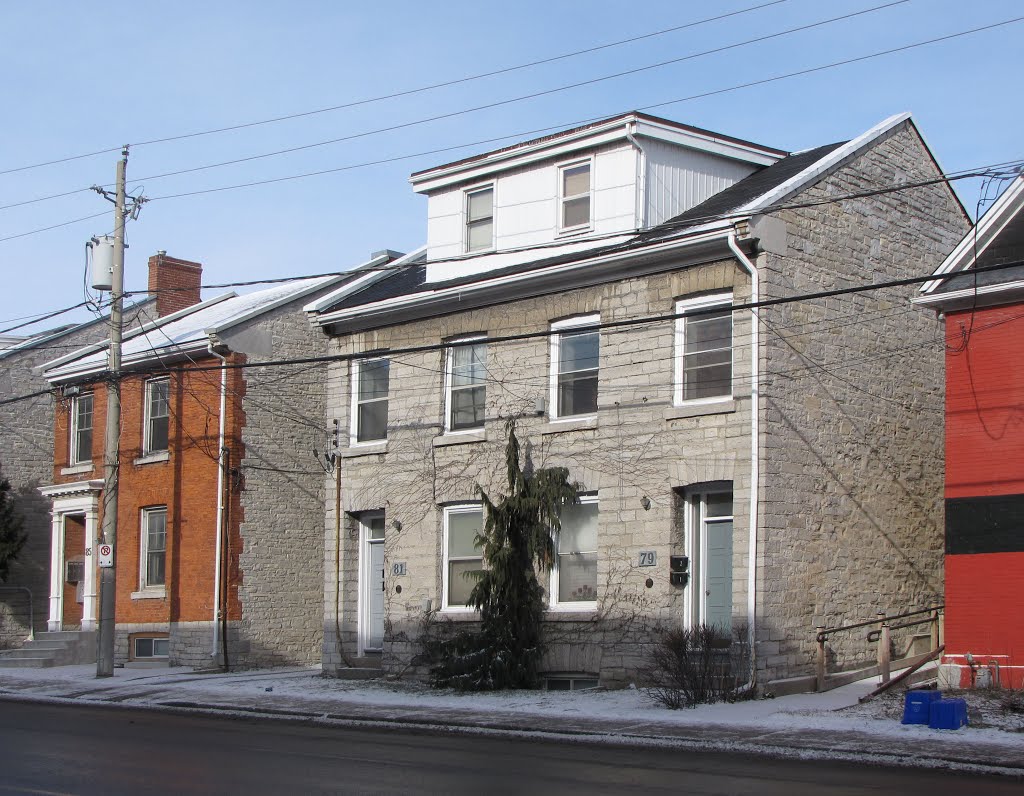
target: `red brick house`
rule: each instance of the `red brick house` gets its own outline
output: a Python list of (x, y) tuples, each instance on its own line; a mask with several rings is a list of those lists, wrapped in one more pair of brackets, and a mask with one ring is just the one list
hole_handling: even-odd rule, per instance
[[(250, 411), (246, 370), (219, 366), (273, 358), (292, 326), (308, 339), (302, 303), (337, 285), (339, 277), (295, 280), (244, 296), (229, 293), (201, 302), (201, 265), (160, 254), (149, 259), (149, 293), (157, 297), (148, 314), (124, 333), (121, 390), (122, 419), (118, 507), (115, 661), (146, 661), (203, 667), (224, 662), (225, 637), (233, 652), (232, 664), (247, 664), (259, 623), (273, 628), (274, 618), (259, 614), (259, 595), (242, 588), (247, 554), (260, 547), (259, 539), (246, 534), (245, 515), (258, 495), (246, 494), (244, 475), (246, 457), (269, 448), (279, 426), (260, 424), (255, 434), (246, 428)], [(102, 522), (107, 350), (103, 340), (43, 365), (45, 378), (58, 390), (52, 484), (39, 489), (52, 502), (51, 561), (48, 631), (76, 631), (86, 638), (81, 648), (91, 657), (89, 637), (97, 627), (99, 602), (97, 547)], [(319, 511), (318, 534), (322, 534), (322, 498), (312, 493), (305, 499)], [(318, 651), (320, 639), (310, 630), (309, 648)], [(264, 522), (258, 532), (268, 536), (276, 529)], [(281, 612), (289, 607), (286, 596), (274, 603)], [(319, 630), (319, 617), (314, 614), (309, 625)]]
[(934, 308), (944, 321), (946, 354), (945, 609), (945, 652), (942, 669), (944, 680), (953, 687), (990, 684), (1024, 688), (1024, 617), (1019, 610), (1024, 592), (1024, 264), (1024, 177), (1018, 177), (935, 272), (937, 279), (926, 284), (914, 304)]

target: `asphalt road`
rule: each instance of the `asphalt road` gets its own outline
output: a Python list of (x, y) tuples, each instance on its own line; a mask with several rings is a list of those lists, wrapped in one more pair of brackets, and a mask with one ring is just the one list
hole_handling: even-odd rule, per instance
[(0, 701), (0, 796), (8, 794), (290, 794), (355, 793), (448, 794), (610, 794), (632, 792), (647, 794), (770, 794), (830, 796), (841, 794), (972, 794), (1021, 794), (1021, 780), (930, 770), (887, 769), (841, 763), (779, 761), (747, 756), (653, 748), (628, 748), (508, 738), (429, 734), (396, 729), (326, 728), (288, 722), (188, 715), (104, 707)]

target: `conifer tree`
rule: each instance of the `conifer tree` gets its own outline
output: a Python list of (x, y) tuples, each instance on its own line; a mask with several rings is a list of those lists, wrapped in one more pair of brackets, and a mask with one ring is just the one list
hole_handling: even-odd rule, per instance
[(8, 479), (0, 479), (0, 581), (5, 581), (7, 576), (10, 562), (18, 555), (26, 540), (26, 535), (22, 533), (22, 520), (15, 510)]
[(481, 626), (479, 633), (462, 633), (439, 646), (440, 662), (433, 671), (435, 684), (474, 690), (536, 687), (539, 683), (538, 667), (544, 650), (541, 629), (544, 607), (544, 592), (537, 578), (537, 570), (551, 571), (555, 554), (551, 532), (560, 529), (560, 507), (578, 502), (577, 485), (570, 482), (566, 467), (543, 468), (533, 471), (521, 464), (521, 448), (513, 420), (508, 420), (506, 453), (507, 493), (495, 502), (478, 484), (477, 488), (484, 508), (484, 527), (476, 542), (482, 547), (484, 566), (469, 597), (468, 604), (480, 610)]

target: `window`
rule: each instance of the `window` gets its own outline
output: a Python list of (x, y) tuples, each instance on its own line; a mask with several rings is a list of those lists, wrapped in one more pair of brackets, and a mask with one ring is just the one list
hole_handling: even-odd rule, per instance
[(164, 378), (147, 381), (145, 388), (145, 405), (144, 450), (145, 454), (167, 450), (169, 437), (169, 379)]
[(149, 637), (135, 636), (133, 639), (133, 653), (132, 657), (135, 659), (164, 658), (168, 657), (169, 647), (169, 639), (165, 637)]
[(75, 397), (72, 402), (71, 411), (71, 431), (69, 464), (73, 465), (90, 462), (92, 457), (93, 417), (94, 398), (92, 393), (86, 393)]
[(597, 571), (598, 505), (596, 496), (582, 496), (580, 504), (563, 507), (560, 516), (560, 528), (556, 540), (556, 560), (551, 577), (552, 604), (563, 606), (567, 604), (595, 604), (597, 597)]
[(360, 360), (354, 363), (354, 390), (353, 433), (354, 441), (359, 443), (386, 440), (387, 436), (389, 381), (389, 361), (385, 359)]
[(486, 342), (482, 340), (476, 343), (453, 346), (449, 349), (448, 364), (447, 429), (451, 431), (483, 428), (485, 420), (486, 376)]
[(559, 229), (563, 231), (586, 227), (591, 224), (591, 163), (588, 161), (564, 166), (559, 169), (559, 200), (560, 206)]
[(552, 337), (552, 402), (555, 418), (595, 414), (597, 407), (599, 354), (599, 330), (574, 331), (572, 327), (593, 326), (600, 322), (599, 315), (592, 315), (553, 324), (553, 329), (562, 331)]
[(713, 400), (732, 396), (732, 293), (722, 293), (677, 302), (676, 313), (700, 312), (692, 317), (683, 317), (677, 320), (677, 349), (675, 402), (679, 404), (688, 401)]
[(475, 505), (447, 507), (444, 511), (444, 542), (445, 546), (444, 599), (443, 607), (466, 607), (472, 590), (477, 580), (470, 573), (482, 571), (483, 567), (482, 552), (476, 541), (477, 535), (481, 533), (483, 518), (481, 507)]
[(491, 249), (494, 245), (494, 190), (493, 185), (485, 188), (466, 192), (465, 197), (466, 236), (465, 247), (466, 251), (470, 252)]
[(143, 509), (140, 552), (140, 588), (144, 590), (148, 588), (160, 588), (165, 586), (166, 538), (166, 527), (167, 511), (165, 507)]

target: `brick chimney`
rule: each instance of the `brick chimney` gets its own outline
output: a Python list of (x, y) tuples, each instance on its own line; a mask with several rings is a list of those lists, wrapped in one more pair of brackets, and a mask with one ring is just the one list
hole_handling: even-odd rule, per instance
[(159, 251), (149, 258), (148, 292), (156, 298), (157, 316), (162, 317), (193, 305), (201, 301), (201, 286), (202, 267), (201, 263), (188, 261), (168, 256), (165, 251)]

